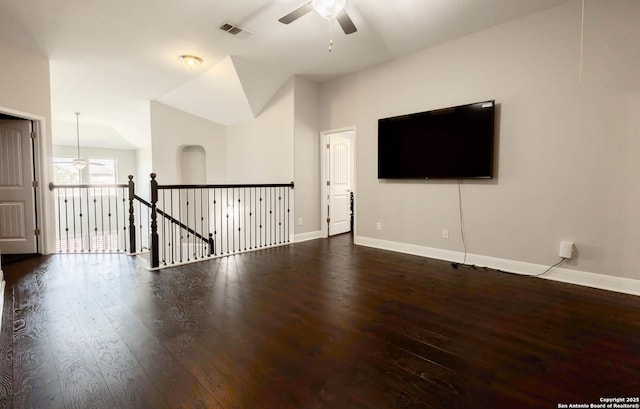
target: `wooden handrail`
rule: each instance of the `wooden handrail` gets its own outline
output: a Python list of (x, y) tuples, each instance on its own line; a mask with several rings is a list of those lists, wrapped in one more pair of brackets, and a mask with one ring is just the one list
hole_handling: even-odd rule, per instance
[(266, 188), (273, 187), (287, 187), (294, 188), (294, 181), (289, 183), (281, 184), (232, 184), (202, 185), (158, 185), (157, 188), (160, 189), (209, 189), (232, 188), (241, 188), (262, 187)]
[[(203, 236), (170, 215), (161, 210), (156, 208), (156, 212), (160, 215), (164, 217), (177, 225), (191, 233), (196, 237), (208, 243), (209, 238)], [(144, 205), (151, 209), (152, 207), (151, 203), (143, 199), (136, 195), (135, 194), (134, 198)]]
[(129, 186), (128, 184), (85, 184), (63, 185), (57, 185), (53, 183), (49, 183), (49, 190), (52, 191), (55, 189), (59, 189), (86, 188), (125, 188)]

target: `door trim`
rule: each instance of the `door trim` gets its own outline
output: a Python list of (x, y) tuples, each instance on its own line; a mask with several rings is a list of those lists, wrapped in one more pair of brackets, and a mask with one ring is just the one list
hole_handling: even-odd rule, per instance
[(0, 113), (16, 117), (16, 118), (30, 121), (34, 132), (36, 133), (36, 137), (34, 145), (35, 152), (33, 152), (34, 178), (38, 181), (38, 185), (34, 190), (34, 211), (38, 216), (38, 224), (40, 231), (40, 235), (36, 237), (37, 247), (41, 254), (50, 254), (55, 252), (55, 248), (50, 248), (52, 242), (49, 238), (49, 235), (54, 234), (52, 228), (54, 224), (53, 211), (53, 201), (45, 187), (49, 185), (50, 179), (46, 160), (51, 158), (50, 151), (47, 147), (50, 146), (50, 138), (47, 132), (47, 122), (45, 117), (16, 110), (0, 106)]
[[(329, 159), (328, 150), (326, 147), (329, 142), (329, 138), (331, 134), (353, 131), (353, 137), (351, 153), (351, 158), (353, 171), (351, 192), (356, 196), (357, 188), (357, 165), (356, 161), (357, 137), (356, 125), (347, 127), (327, 130), (320, 132), (321, 172), (321, 179), (320, 183), (321, 199), (320, 213), (321, 237), (328, 238), (328, 225), (326, 220), (328, 216), (328, 191), (326, 182), (329, 178), (329, 168), (328, 163)], [(354, 217), (354, 224), (352, 232), (354, 237), (356, 237), (357, 225), (357, 217)], [(354, 209), (354, 214), (358, 213)], [(354, 202), (357, 204), (357, 200)]]

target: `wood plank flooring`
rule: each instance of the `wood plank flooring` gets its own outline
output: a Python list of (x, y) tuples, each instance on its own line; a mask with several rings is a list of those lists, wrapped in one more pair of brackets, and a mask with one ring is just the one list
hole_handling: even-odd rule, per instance
[(441, 408), (557, 408), (559, 403), (598, 403), (601, 397), (631, 397), (640, 395), (640, 297), (636, 297), (493, 271), (451, 267), (449, 263), (351, 245), (349, 235), (318, 240), (153, 272), (146, 271), (142, 260), (122, 255), (58, 255), (20, 262), (6, 267), (5, 313), (0, 342), (0, 408)]

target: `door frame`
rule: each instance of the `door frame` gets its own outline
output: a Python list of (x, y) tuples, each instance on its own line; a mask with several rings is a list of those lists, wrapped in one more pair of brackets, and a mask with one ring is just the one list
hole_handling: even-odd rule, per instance
[[(320, 187), (321, 196), (320, 213), (321, 237), (328, 238), (328, 225), (327, 221), (329, 201), (328, 200), (328, 191), (326, 182), (329, 178), (329, 165), (328, 163), (330, 158), (326, 147), (329, 142), (330, 135), (338, 133), (353, 132), (353, 136), (351, 153), (351, 164), (353, 170), (352, 175), (352, 186), (351, 190), (355, 198), (357, 190), (357, 182), (356, 171), (357, 167), (356, 158), (357, 134), (356, 125), (352, 126), (327, 130), (320, 132), (321, 174)], [(354, 224), (352, 232), (354, 238), (356, 237), (357, 225), (357, 218), (354, 216)], [(354, 200), (354, 215), (356, 214), (355, 207), (357, 200)]]
[(52, 216), (53, 214), (53, 201), (47, 187), (50, 181), (47, 170), (46, 162), (51, 156), (48, 147), (49, 136), (47, 133), (47, 125), (46, 118), (42, 116), (15, 110), (0, 106), (0, 113), (1, 113), (32, 122), (32, 129), (36, 134), (36, 139), (34, 144), (35, 152), (33, 152), (34, 178), (38, 181), (38, 185), (34, 190), (34, 212), (31, 216), (36, 217), (37, 213), (37, 226), (40, 230), (40, 235), (36, 237), (37, 247), (40, 254), (50, 254), (54, 252), (56, 247), (50, 248), (52, 242), (48, 236), (55, 234), (51, 228), (54, 224)]

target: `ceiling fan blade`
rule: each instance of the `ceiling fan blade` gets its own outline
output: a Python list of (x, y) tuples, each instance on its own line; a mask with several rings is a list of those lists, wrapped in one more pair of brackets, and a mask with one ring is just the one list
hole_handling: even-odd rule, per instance
[(339, 23), (345, 34), (351, 34), (357, 31), (357, 29), (353, 22), (347, 13), (345, 9), (343, 9), (338, 15), (336, 18)]
[(104, 163), (92, 162), (90, 160), (89, 164), (95, 166), (105, 166), (105, 164)]
[(280, 22), (284, 24), (289, 24), (294, 21), (305, 15), (313, 10), (312, 3), (310, 0), (309, 2), (303, 5), (290, 13), (279, 19)]

